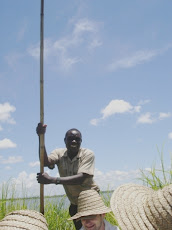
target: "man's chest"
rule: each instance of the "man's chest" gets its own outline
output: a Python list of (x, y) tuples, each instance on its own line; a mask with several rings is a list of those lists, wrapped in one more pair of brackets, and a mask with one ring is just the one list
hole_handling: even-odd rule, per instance
[(57, 165), (58, 167), (59, 172), (60, 176), (69, 176), (76, 175), (78, 172), (79, 167), (80, 163), (80, 158), (75, 158), (77, 159), (70, 160), (70, 158), (66, 157), (62, 158), (61, 158)]

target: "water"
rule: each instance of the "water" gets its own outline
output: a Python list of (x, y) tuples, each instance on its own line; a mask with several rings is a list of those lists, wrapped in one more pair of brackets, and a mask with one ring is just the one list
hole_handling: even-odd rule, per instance
[[(22, 199), (23, 198), (11, 200), (7, 200), (6, 204), (7, 206), (11, 204), (12, 202), (15, 207), (27, 207), (27, 209), (33, 209), (39, 211), (40, 202), (40, 198), (38, 197), (34, 197), (30, 198), (26, 198)], [(63, 196), (59, 196), (45, 197), (44, 200), (44, 205), (46, 208), (46, 205), (52, 203), (50, 204), (56, 205), (64, 209), (68, 209), (70, 203), (66, 195), (61, 195)], [(107, 200), (109, 200), (112, 194), (112, 191), (107, 191), (109, 192), (102, 192), (102, 196)]]
[[(33, 197), (31, 198), (27, 198), (11, 199), (0, 201), (0, 205), (3, 205), (3, 202), (6, 207), (10, 207), (12, 206), (18, 209), (21, 209), (26, 208), (31, 210), (35, 210), (39, 211), (40, 207), (40, 198), (38, 197)], [(52, 203), (50, 204), (56, 205), (64, 209), (68, 209), (70, 203), (65, 194), (64, 196), (60, 196), (46, 197), (44, 199), (44, 205), (46, 208), (46, 205)]]

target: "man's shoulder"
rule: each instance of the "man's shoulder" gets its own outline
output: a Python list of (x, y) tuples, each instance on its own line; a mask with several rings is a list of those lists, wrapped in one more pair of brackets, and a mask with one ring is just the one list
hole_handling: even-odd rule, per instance
[(54, 149), (48, 156), (49, 161), (53, 164), (54, 164), (60, 161), (63, 157), (64, 155), (65, 157), (66, 149), (64, 148), (56, 148), (58, 149)]
[(58, 148), (54, 149), (51, 153), (51, 154), (55, 154), (61, 156), (63, 156), (65, 154), (67, 149), (65, 148)]
[(87, 148), (80, 148), (80, 155), (94, 155), (94, 152), (91, 150)]
[(87, 159), (91, 159), (90, 160), (95, 158), (94, 152), (91, 150), (87, 148), (80, 148), (80, 150), (78, 156), (81, 160)]

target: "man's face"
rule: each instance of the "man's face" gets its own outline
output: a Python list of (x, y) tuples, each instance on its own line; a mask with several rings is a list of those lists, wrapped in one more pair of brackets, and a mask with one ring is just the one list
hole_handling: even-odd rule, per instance
[(105, 230), (104, 221), (103, 222), (105, 214), (101, 214), (99, 215), (87, 216), (86, 218), (82, 217), (81, 220), (83, 226), (85, 230)]
[(78, 153), (78, 151), (79, 151), (82, 140), (81, 133), (76, 130), (71, 130), (67, 132), (65, 139), (66, 148), (67, 148), (69, 152), (74, 153)]

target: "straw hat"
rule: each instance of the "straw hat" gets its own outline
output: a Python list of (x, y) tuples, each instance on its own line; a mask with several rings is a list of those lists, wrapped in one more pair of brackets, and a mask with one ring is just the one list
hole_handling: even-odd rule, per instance
[(98, 192), (92, 189), (93, 190), (89, 190), (83, 191), (79, 194), (78, 201), (78, 213), (71, 217), (69, 220), (77, 219), (82, 217), (86, 217), (86, 216), (102, 214), (110, 212), (111, 210), (110, 208), (106, 207), (101, 197), (98, 193)]
[(0, 222), (0, 230), (32, 230), (48, 230), (48, 226), (45, 218), (42, 214), (33, 210), (17, 210), (19, 211), (14, 211), (5, 216)]
[(172, 230), (172, 185), (166, 186), (162, 190), (154, 191), (153, 189), (143, 186), (132, 184), (124, 184), (116, 189), (113, 193), (110, 201), (111, 207), (120, 226), (122, 230)]

